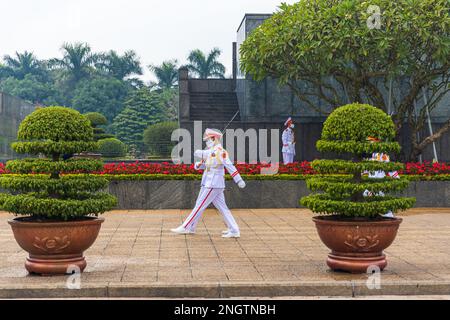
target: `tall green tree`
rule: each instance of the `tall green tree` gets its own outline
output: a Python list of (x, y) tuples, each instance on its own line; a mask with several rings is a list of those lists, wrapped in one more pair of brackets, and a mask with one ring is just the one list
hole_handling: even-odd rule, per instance
[(159, 94), (162, 100), (163, 106), (163, 111), (167, 120), (170, 121), (177, 121), (178, 119), (179, 94), (179, 92), (177, 88), (168, 88), (170, 89), (165, 89), (158, 91)]
[(164, 110), (164, 102), (160, 94), (156, 92), (151, 92), (147, 87), (132, 92), (125, 103), (125, 108), (114, 120), (112, 127), (114, 132), (119, 139), (131, 147), (136, 147), (142, 151), (143, 145), (143, 131), (150, 125), (168, 120)]
[(77, 42), (72, 44), (70, 43), (64, 43), (61, 48), (63, 55), (62, 59), (55, 58), (50, 60), (50, 65), (62, 68), (73, 82), (77, 82), (86, 77), (93, 71), (93, 67), (95, 63), (98, 59), (98, 55), (93, 53), (90, 46), (86, 43)]
[(126, 52), (122, 55), (119, 55), (116, 51), (112, 50), (110, 51), (99, 55), (99, 58), (96, 64), (97, 68), (104, 71), (109, 75), (119, 80), (123, 80), (134, 75), (143, 75), (141, 64), (139, 59), (136, 53), (131, 50)]
[(217, 60), (221, 54), (221, 50), (217, 48), (213, 48), (207, 55), (198, 49), (194, 50), (189, 54), (188, 59), (189, 63), (187, 66), (190, 71), (199, 78), (203, 79), (212, 78), (224, 78), (225, 72), (225, 66)]
[(24, 79), (26, 75), (30, 75), (29, 74), (41, 77), (45, 75), (45, 69), (43, 63), (37, 59), (35, 55), (31, 52), (25, 51), (22, 53), (16, 52), (14, 56), (5, 55), (3, 61), (4, 59), (5, 68), (9, 69), (9, 74), (17, 79)]
[(9, 77), (0, 82), (0, 90), (11, 95), (12, 95), (31, 102), (35, 104), (48, 105), (55, 105), (59, 101), (58, 94), (55, 89), (51, 83), (44, 82), (36, 76), (31, 74), (27, 74), (23, 79), (18, 79), (13, 77)]
[[(378, 0), (369, 2), (356, 0), (303, 0), (292, 5), (282, 4), (279, 11), (255, 30), (242, 45), (240, 51), (243, 70), (258, 81), (269, 77), (278, 79), (281, 85), (288, 85), (301, 102), (320, 113), (326, 114), (338, 106), (355, 102), (368, 102), (389, 113), (396, 112), (393, 117), (398, 134), (406, 122), (411, 130), (411, 145), (408, 160), (414, 160), (433, 142), (439, 139), (450, 130), (450, 118), (431, 136), (419, 138), (417, 134), (425, 125), (428, 111), (432, 112), (450, 89), (448, 85), (450, 76), (450, 18), (449, 14), (450, 4), (449, 0)], [(328, 107), (325, 111), (318, 107), (317, 98)], [(424, 100), (424, 92), (429, 96)]]
[(148, 65), (149, 70), (153, 72), (157, 79), (157, 87), (161, 89), (170, 89), (176, 87), (178, 84), (178, 60), (169, 60), (164, 62), (160, 65)]
[(105, 115), (110, 123), (123, 109), (126, 98), (132, 87), (126, 82), (110, 77), (95, 76), (93, 78), (81, 80), (77, 85), (74, 94), (71, 105), (74, 108), (82, 113), (95, 112), (99, 112)]

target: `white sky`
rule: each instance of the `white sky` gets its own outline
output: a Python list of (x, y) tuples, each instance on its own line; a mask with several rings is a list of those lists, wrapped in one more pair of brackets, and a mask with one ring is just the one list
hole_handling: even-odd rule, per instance
[[(59, 49), (62, 43), (80, 41), (89, 43), (94, 51), (104, 51), (113, 49), (121, 53), (131, 49), (136, 51), (144, 67), (150, 64), (159, 64), (165, 60), (176, 58), (179, 62), (184, 63), (190, 50), (197, 48), (206, 51), (218, 46), (223, 52), (220, 59), (227, 69), (227, 76), (231, 73), (232, 51), (232, 42), (236, 40), (236, 31), (245, 13), (273, 13), (283, 0), (111, 0), (0, 0), (0, 56), (9, 55), (26, 50), (34, 52), (40, 59), (61, 56)], [(146, 67), (144, 79), (149, 80), (152, 76)], [(288, 3), (294, 3), (296, 0), (284, 0)]]

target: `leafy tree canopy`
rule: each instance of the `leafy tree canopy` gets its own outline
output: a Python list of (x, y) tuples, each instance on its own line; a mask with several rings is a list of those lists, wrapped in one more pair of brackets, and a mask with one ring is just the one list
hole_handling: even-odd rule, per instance
[(124, 108), (124, 102), (131, 88), (129, 84), (123, 81), (110, 77), (96, 77), (80, 81), (76, 87), (72, 101), (72, 107), (81, 112), (81, 113), (94, 112), (99, 112), (105, 115), (108, 121), (112, 121)]
[(217, 60), (222, 52), (219, 48), (213, 48), (207, 55), (198, 49), (194, 50), (189, 54), (188, 59), (189, 64), (187, 66), (190, 71), (199, 78), (203, 79), (212, 78), (224, 78), (225, 72), (225, 66)]
[(160, 95), (156, 92), (152, 92), (146, 88), (142, 88), (131, 93), (125, 103), (125, 108), (114, 120), (113, 129), (119, 139), (128, 145), (142, 145), (143, 132), (149, 125), (164, 121), (167, 119), (164, 102)]

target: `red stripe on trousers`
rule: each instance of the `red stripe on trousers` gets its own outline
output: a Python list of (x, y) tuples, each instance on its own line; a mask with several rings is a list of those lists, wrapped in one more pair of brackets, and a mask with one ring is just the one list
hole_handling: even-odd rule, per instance
[(186, 225), (185, 228), (187, 228), (187, 227), (193, 220), (196, 216), (198, 212), (202, 207), (203, 205), (206, 201), (213, 189), (210, 189), (210, 190), (205, 198), (197, 210), (194, 214), (193, 216)]

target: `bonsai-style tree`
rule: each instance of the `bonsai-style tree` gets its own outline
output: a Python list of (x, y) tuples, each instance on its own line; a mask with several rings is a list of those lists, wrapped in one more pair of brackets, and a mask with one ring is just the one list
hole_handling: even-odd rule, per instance
[[(406, 189), (409, 183), (407, 178), (395, 179), (387, 176), (382, 179), (370, 179), (361, 174), (365, 171), (371, 172), (382, 171), (389, 172), (402, 169), (404, 164), (391, 162), (381, 162), (365, 160), (363, 155), (375, 153), (397, 153), (401, 150), (399, 144), (395, 141), (395, 127), (391, 117), (381, 110), (366, 104), (351, 104), (336, 109), (327, 119), (324, 124), (321, 140), (317, 141), (317, 149), (322, 152), (333, 152), (339, 154), (353, 154), (352, 160), (314, 160), (311, 165), (313, 169), (324, 176), (308, 179), (307, 185), (310, 190), (324, 192), (310, 195), (301, 199), (301, 204), (307, 207), (316, 213), (337, 215), (343, 217), (375, 219), (390, 211), (395, 212), (411, 208), (415, 203), (415, 198), (403, 198), (386, 195), (390, 192), (396, 192)], [(368, 137), (375, 137), (381, 142), (372, 143), (367, 141)], [(367, 197), (363, 196), (364, 190), (368, 190), (375, 196)], [(380, 197), (379, 192), (386, 194)]]
[(89, 120), (94, 131), (94, 140), (97, 141), (103, 139), (113, 138), (116, 137), (112, 134), (107, 134), (105, 130), (102, 126), (108, 125), (108, 121), (106, 117), (102, 114), (98, 112), (90, 112), (83, 115)]
[[(88, 119), (73, 109), (62, 107), (48, 107), (38, 109), (26, 117), (19, 127), (18, 136), (19, 141), (12, 144), (12, 148), (18, 153), (35, 155), (44, 154), (47, 158), (34, 158), (8, 161), (6, 168), (15, 175), (0, 177), (0, 187), (9, 190), (10, 194), (0, 194), (0, 208), (17, 215), (28, 216), (34, 221), (42, 221), (55, 220), (62, 221), (82, 219), (91, 215), (96, 216), (101, 213), (111, 210), (117, 203), (116, 198), (110, 194), (98, 191), (107, 187), (108, 181), (101, 177), (86, 174), (103, 168), (103, 163), (97, 160), (79, 159), (62, 160), (62, 155), (78, 153), (88, 150), (93, 150), (97, 148), (97, 143), (93, 141), (93, 130)], [(78, 174), (68, 174), (74, 172)]]

